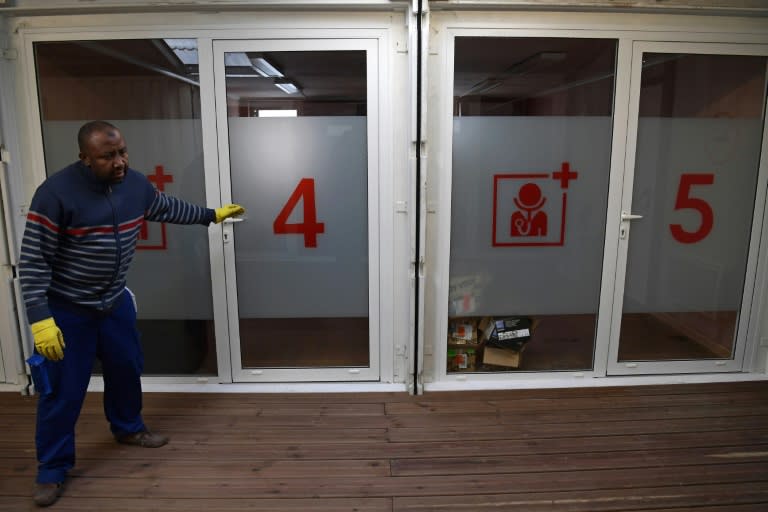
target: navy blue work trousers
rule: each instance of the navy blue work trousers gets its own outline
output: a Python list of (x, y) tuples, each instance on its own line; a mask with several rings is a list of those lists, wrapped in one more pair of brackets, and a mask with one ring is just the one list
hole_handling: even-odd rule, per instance
[(39, 396), (35, 439), (39, 466), (38, 465), (37, 483), (61, 483), (75, 463), (75, 424), (80, 414), (95, 359), (99, 358), (102, 364), (104, 384), (104, 411), (114, 436), (146, 430), (141, 416), (142, 396), (140, 377), (143, 367), (143, 354), (136, 325), (136, 311), (130, 293), (126, 290), (109, 313), (79, 309), (51, 300), (49, 306), (57, 326), (61, 329), (66, 347), (62, 361), (45, 361), (52, 392)]

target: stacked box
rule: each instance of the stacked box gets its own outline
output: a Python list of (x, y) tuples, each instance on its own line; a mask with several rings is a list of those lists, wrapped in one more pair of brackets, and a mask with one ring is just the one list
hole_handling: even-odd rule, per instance
[[(521, 363), (521, 355), (538, 322), (527, 317), (511, 317), (498, 318), (486, 317), (458, 317), (449, 319), (447, 347), (447, 372), (471, 372), (481, 370), (483, 365), (500, 368), (519, 368)], [(494, 368), (484, 368), (489, 371)]]
[(508, 317), (501, 319), (490, 319), (487, 323), (483, 338), (485, 343), (483, 349), (482, 364), (510, 368), (520, 368), (522, 353), (531, 337), (538, 321), (523, 317)]
[(477, 320), (473, 318), (456, 318), (449, 320), (448, 335), (448, 341), (449, 345), (478, 345), (478, 331)]
[(460, 372), (475, 371), (477, 368), (477, 349), (469, 347), (460, 347), (450, 348), (449, 346), (447, 353), (447, 368), (449, 372)]
[(502, 366), (512, 368), (517, 368), (520, 366), (522, 350), (524, 349), (524, 345), (520, 350), (516, 350), (486, 346), (484, 349), (482, 362), (487, 365)]

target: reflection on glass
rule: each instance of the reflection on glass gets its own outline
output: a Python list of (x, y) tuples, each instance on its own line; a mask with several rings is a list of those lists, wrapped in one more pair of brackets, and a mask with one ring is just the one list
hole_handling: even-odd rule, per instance
[(601, 278), (611, 145), (616, 40), (590, 39), (457, 37), (455, 50), (453, 163), (449, 300), (448, 371), (541, 371), (590, 369), (593, 365), (594, 342)]
[(731, 358), (743, 291), (751, 231), (761, 142), (766, 84), (766, 57), (645, 53), (643, 59), (638, 132), (632, 210), (643, 217), (631, 225), (619, 354), (619, 361), (651, 361)]
[(366, 62), (365, 51), (285, 51), (277, 52), (231, 52), (225, 54), (226, 81), (231, 175), (233, 201), (247, 207), (248, 220), (235, 226), (235, 245), (241, 356), (243, 368), (365, 367), (370, 365), (368, 299), (368, 200)]
[[(34, 44), (47, 174), (54, 173), (77, 159), (76, 132), (84, 122), (96, 119), (108, 120), (120, 128), (129, 146), (131, 167), (147, 174), (159, 189), (197, 204), (205, 204), (196, 40), (145, 39), (141, 40), (39, 42)], [(149, 223), (139, 244), (127, 283), (137, 296), (139, 328), (141, 332), (146, 374), (213, 374), (217, 372), (210, 283), (210, 270), (207, 232), (200, 228)]]

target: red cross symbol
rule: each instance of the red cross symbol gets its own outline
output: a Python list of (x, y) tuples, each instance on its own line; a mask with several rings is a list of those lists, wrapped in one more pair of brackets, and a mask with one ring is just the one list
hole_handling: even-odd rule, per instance
[[(146, 177), (153, 183), (158, 190), (162, 192), (166, 183), (173, 183), (173, 176), (169, 174), (164, 174), (164, 167), (161, 165), (155, 165), (155, 173)], [(157, 249), (164, 250), (167, 244), (166, 237), (166, 228), (164, 223), (160, 223), (161, 237), (161, 241), (160, 245), (141, 245), (137, 246), (137, 249)], [(143, 221), (140, 229), (139, 238), (141, 240), (147, 240), (149, 236), (147, 221)]]
[(577, 179), (579, 173), (570, 171), (570, 166), (568, 162), (563, 162), (561, 166), (561, 171), (552, 173), (552, 179), (560, 180), (561, 188), (563, 189), (567, 189), (569, 185), (569, 181)]
[(148, 178), (156, 187), (160, 192), (164, 191), (164, 187), (165, 183), (173, 183), (173, 176), (169, 174), (168, 175), (164, 174), (164, 167), (161, 165), (157, 165), (155, 168), (155, 175), (149, 175)]

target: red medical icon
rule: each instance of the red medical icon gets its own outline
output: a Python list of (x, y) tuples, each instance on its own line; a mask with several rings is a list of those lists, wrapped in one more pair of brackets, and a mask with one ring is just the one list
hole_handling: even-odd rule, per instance
[(518, 197), (514, 197), (514, 203), (520, 209), (511, 215), (511, 226), (510, 233), (512, 237), (521, 236), (547, 236), (547, 213), (541, 210), (546, 200), (542, 195), (540, 187), (534, 183), (527, 183), (521, 187), (518, 193)]
[(578, 179), (579, 173), (571, 170), (570, 163), (566, 161), (561, 163), (560, 169), (552, 172), (496, 174), (493, 178), (492, 247), (532, 246), (563, 246), (565, 242), (567, 196), (573, 181)]
[[(145, 221), (143, 221), (139, 236), (139, 241), (136, 248), (138, 250), (167, 250), (167, 242), (166, 227), (165, 223), (159, 223), (160, 240), (153, 243), (150, 240), (150, 225)], [(173, 175), (164, 173), (164, 167), (161, 165), (156, 165), (154, 174), (148, 176), (149, 181), (155, 184), (158, 191), (164, 191), (165, 183), (173, 183)], [(154, 227), (151, 231), (155, 231)]]

